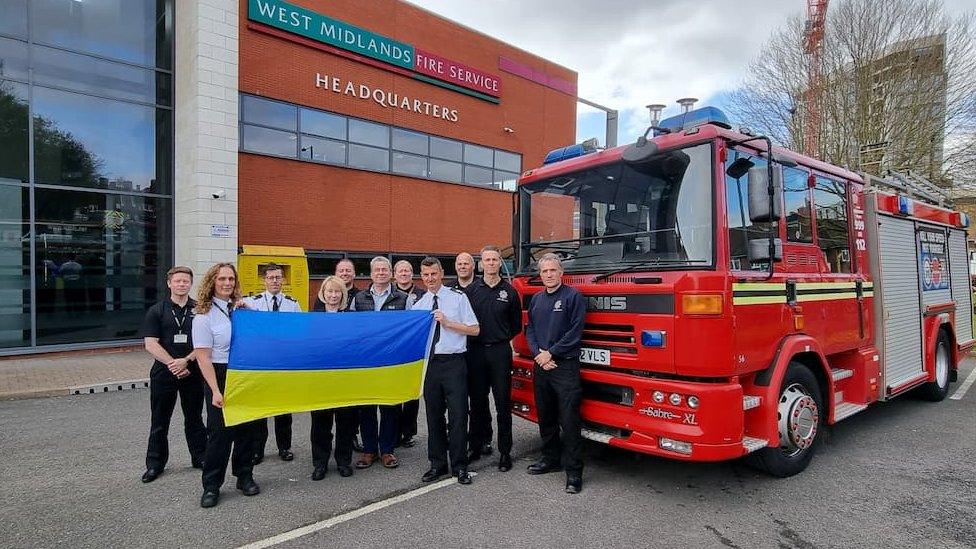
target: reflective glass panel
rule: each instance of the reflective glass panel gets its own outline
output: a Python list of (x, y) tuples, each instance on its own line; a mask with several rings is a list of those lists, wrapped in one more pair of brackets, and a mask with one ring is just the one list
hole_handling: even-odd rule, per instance
[(345, 164), (347, 143), (305, 135), (302, 135), (300, 157), (303, 159), (334, 164)]
[(23, 81), (27, 81), (28, 69), (28, 48), (26, 42), (4, 38), (0, 38), (0, 77), (18, 79)]
[(389, 171), (389, 160), (390, 154), (387, 149), (381, 149), (353, 144), (349, 144), (348, 165), (355, 168), (384, 172)]
[(461, 162), (462, 158), (462, 144), (459, 142), (438, 137), (430, 136), (430, 155), (433, 157)]
[(0, 4), (0, 33), (11, 35), (26, 39), (28, 34), (27, 25), (27, 0), (3, 0)]
[(517, 173), (521, 172), (521, 155), (499, 150), (495, 150), (494, 163), (494, 167), (499, 170), (503, 170)]
[(293, 131), (297, 129), (297, 106), (247, 95), (241, 95), (241, 107), (242, 121)]
[(26, 346), (30, 344), (30, 294), (29, 223), (29, 189), (25, 187), (6, 185), (0, 185), (0, 348)]
[(165, 292), (164, 273), (172, 264), (172, 238), (170, 200), (149, 197), (47, 189), (35, 189), (37, 243), (35, 262), (36, 273), (38, 345), (136, 338), (146, 309)]
[(818, 176), (816, 180), (815, 197), (818, 241), (831, 273), (851, 273), (851, 254), (850, 250), (847, 205), (847, 191), (845, 183)]
[(304, 133), (344, 140), (346, 139), (346, 126), (347, 120), (345, 117), (328, 113), (306, 109), (300, 109), (301, 121), (301, 131)]
[[(31, 13), (33, 40), (38, 43), (44, 43), (148, 66), (170, 67), (169, 55), (160, 55), (157, 61), (157, 19), (164, 20), (167, 2), (146, 0), (33, 0)], [(159, 49), (161, 54), (168, 49), (161, 45)], [(160, 33), (160, 41), (165, 40), (164, 33)]]
[(464, 162), (467, 164), (474, 164), (480, 166), (491, 168), (493, 165), (493, 152), (490, 148), (464, 143)]
[(810, 193), (808, 185), (808, 173), (802, 170), (794, 168), (784, 168), (784, 190), (785, 216), (788, 241), (809, 243), (813, 241), (812, 232), (812, 208), (810, 202)]
[(428, 136), (423, 134), (397, 128), (393, 128), (392, 139), (394, 149), (402, 151), (426, 156), (428, 153)]
[[(168, 194), (172, 188), (168, 170), (168, 159), (171, 112), (149, 107), (39, 87), (33, 91), (34, 116), (35, 182), (41, 183), (131, 191), (139, 191)], [(166, 160), (157, 174), (157, 143), (161, 146), (160, 153)]]
[(353, 142), (382, 147), (386, 148), (389, 147), (389, 132), (390, 128), (387, 126), (350, 118), (349, 123), (349, 140)]
[[(169, 75), (151, 70), (102, 60), (85, 55), (71, 53), (41, 46), (36, 46), (33, 53), (34, 83), (45, 84), (124, 99), (166, 105), (170, 105), (169, 86), (168, 82), (157, 85), (157, 79), (170, 80)], [(160, 93), (157, 97), (157, 89)]]
[(28, 92), (27, 85), (13, 82), (0, 80), (0, 182), (29, 183), (28, 102)]
[(413, 155), (394, 151), (392, 157), (393, 157), (392, 166), (392, 171), (396, 173), (423, 178), (427, 177), (427, 157)]
[(429, 163), (430, 178), (450, 182), (462, 182), (462, 165), (463, 164), (430, 158)]
[(297, 156), (297, 137), (294, 133), (247, 125), (243, 125), (241, 134), (242, 140), (241, 148), (245, 151), (289, 157), (293, 158)]
[(491, 185), (493, 177), (492, 176), (492, 170), (485, 168), (464, 164), (464, 182), (472, 184), (483, 185)]
[(519, 174), (517, 173), (495, 170), (494, 173), (493, 181), (496, 187), (511, 191), (516, 190), (516, 184)]

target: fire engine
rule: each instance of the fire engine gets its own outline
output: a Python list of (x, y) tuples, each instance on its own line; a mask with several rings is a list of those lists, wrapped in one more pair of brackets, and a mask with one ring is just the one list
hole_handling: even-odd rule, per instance
[[(656, 123), (634, 144), (600, 151), (582, 144), (552, 151), (543, 166), (524, 173), (518, 181), (517, 272), (514, 283), (526, 305), (543, 288), (535, 264), (544, 253), (557, 253), (565, 270), (563, 282), (578, 289), (588, 301), (581, 355), (583, 437), (621, 448), (680, 460), (715, 461), (744, 457), (774, 476), (787, 477), (807, 468), (824, 429), (869, 407), (912, 391), (933, 402), (944, 399), (960, 362), (974, 344), (966, 236), (967, 216), (941, 205), (939, 191), (906, 177), (883, 179), (853, 172), (773, 145), (768, 138), (732, 129), (724, 112), (707, 106)], [(514, 413), (537, 422), (533, 390), (533, 360), (523, 335), (516, 339), (512, 391)]]

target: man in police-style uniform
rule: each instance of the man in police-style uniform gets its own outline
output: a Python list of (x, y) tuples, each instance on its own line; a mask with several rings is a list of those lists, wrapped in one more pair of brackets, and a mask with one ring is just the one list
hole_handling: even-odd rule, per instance
[(490, 391), (494, 398), (498, 427), (499, 470), (504, 472), (511, 469), (512, 430), (511, 391), (512, 348), (510, 340), (522, 331), (522, 314), (519, 296), (514, 288), (500, 276), (502, 260), (499, 250), (491, 245), (481, 249), (481, 262), (484, 274), (465, 289), (480, 326), (480, 333), (469, 340), (467, 359), (470, 408), (468, 463), (491, 453), (492, 421), (488, 398)]
[(457, 275), (457, 279), (453, 286), (458, 289), (465, 290), (474, 282), (474, 258), (470, 253), (462, 252), (456, 256), (455, 263), (455, 270)]
[[(378, 456), (385, 468), (395, 468), (400, 464), (393, 450), (399, 439), (399, 420), (400, 405), (369, 405), (360, 407), (360, 422), (362, 433), (363, 454), (354, 466), (360, 469), (369, 468)], [(377, 311), (406, 310), (408, 301), (407, 294), (397, 290), (391, 282), (392, 270), (389, 259), (379, 255), (370, 261), (370, 274), (372, 283), (368, 289), (360, 292), (356, 295), (351, 311)], [(379, 426), (377, 424), (377, 408), (380, 414)]]
[(346, 285), (347, 293), (347, 309), (351, 309), (355, 297), (361, 290), (354, 285), (354, 281), (356, 276), (355, 267), (352, 261), (347, 258), (343, 258), (336, 264), (335, 275)]
[[(448, 473), (448, 455), (450, 459), (451, 470), (460, 484), (471, 484), (466, 462), (467, 414), (468, 409), (466, 364), (463, 356), (466, 349), (467, 336), (476, 336), (479, 332), (479, 325), (466, 295), (461, 291), (443, 286), (443, 267), (436, 258), (428, 257), (421, 262), (421, 276), (428, 291), (412, 308), (416, 310), (433, 310), (435, 323), (432, 341), (433, 348), (428, 363), (423, 391), (428, 428), (428, 457), (432, 466), (422, 477), (422, 482), (433, 482)], [(445, 411), (447, 415), (447, 425), (445, 425)]]
[(175, 266), (168, 271), (166, 277), (170, 295), (154, 305), (147, 311), (142, 328), (145, 348), (155, 359), (150, 374), (150, 391), (151, 425), (146, 456), (146, 470), (141, 479), (144, 483), (152, 482), (161, 474), (168, 460), (168, 431), (178, 395), (184, 418), (184, 430), (193, 468), (201, 468), (206, 448), (207, 434), (202, 418), (204, 399), (203, 381), (198, 365), (193, 358), (192, 333), (193, 309), (196, 304), (188, 295), (192, 285), (192, 271), (189, 267)]
[[(260, 294), (246, 298), (243, 303), (249, 310), (280, 312), (302, 312), (301, 306), (292, 298), (286, 295), (281, 291), (284, 280), (284, 271), (282, 267), (274, 263), (269, 263), (264, 267), (263, 280), (266, 290)], [(274, 417), (276, 441), (279, 457), (284, 461), (292, 461), (295, 457), (291, 450), (292, 432), (292, 414), (283, 414)], [(263, 459), (265, 452), (265, 448), (269, 435), (267, 419), (257, 421), (255, 428), (257, 439), (255, 443), (254, 464), (260, 463)]]
[(580, 411), (581, 393), (579, 357), (587, 304), (579, 291), (562, 283), (563, 268), (558, 256), (549, 252), (538, 261), (539, 272), (545, 289), (533, 296), (528, 307), (527, 341), (535, 362), (533, 376), (539, 428), (543, 444), (542, 458), (528, 467), (529, 474), (543, 474), (566, 468), (566, 493), (578, 494), (582, 487), (582, 447)]
[[(407, 294), (408, 298), (408, 309), (427, 292), (413, 281), (414, 273), (412, 264), (405, 260), (399, 260), (394, 265), (394, 278), (397, 289)], [(414, 437), (417, 433), (417, 422), (419, 410), (419, 399), (406, 402), (401, 406), (399, 426), (399, 437), (398, 446), (409, 448), (415, 445)]]

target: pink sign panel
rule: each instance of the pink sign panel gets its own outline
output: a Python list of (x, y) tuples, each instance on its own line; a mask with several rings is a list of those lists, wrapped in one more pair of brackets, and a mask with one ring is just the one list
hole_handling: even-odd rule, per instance
[(422, 50), (415, 48), (414, 72), (428, 76), (494, 97), (501, 97), (501, 83), (498, 76), (468, 66)]
[(575, 97), (577, 94), (577, 87), (575, 83), (555, 76), (549, 75), (544, 72), (536, 70), (529, 66), (514, 60), (504, 57), (499, 57), (499, 67), (502, 71), (517, 75), (529, 80)]

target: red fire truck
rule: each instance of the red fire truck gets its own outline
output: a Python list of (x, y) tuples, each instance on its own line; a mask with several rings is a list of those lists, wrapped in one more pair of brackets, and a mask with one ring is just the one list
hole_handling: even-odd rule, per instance
[[(598, 151), (578, 145), (551, 152), (545, 165), (520, 177), (516, 286), (526, 302), (543, 289), (535, 263), (545, 253), (558, 253), (565, 271), (564, 282), (583, 292), (588, 304), (581, 356), (584, 436), (619, 448), (690, 461), (716, 461), (745, 457), (774, 476), (795, 475), (809, 464), (824, 427), (864, 410), (871, 403), (888, 400), (913, 390), (928, 400), (941, 401), (956, 378), (958, 364), (974, 344), (965, 215), (930, 202), (918, 186), (858, 174), (773, 145), (768, 138), (733, 131), (722, 111), (707, 106), (660, 122), (633, 145)], [(533, 361), (523, 335), (514, 342), (513, 409), (524, 418), (537, 421), (533, 390)]]

